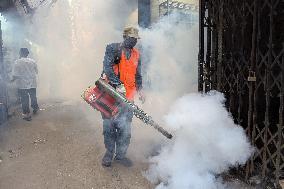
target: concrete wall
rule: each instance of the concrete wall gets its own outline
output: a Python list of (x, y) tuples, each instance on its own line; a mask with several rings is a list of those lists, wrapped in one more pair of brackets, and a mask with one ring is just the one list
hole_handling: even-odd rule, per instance
[(4, 123), (7, 119), (7, 104), (6, 106), (7, 101), (6, 90), (6, 85), (4, 81), (1, 76), (0, 74), (0, 124)]
[(138, 22), (139, 26), (146, 28), (150, 26), (151, 22), (151, 0), (139, 0), (138, 3)]
[[(167, 3), (167, 0), (151, 0), (151, 11), (150, 9), (151, 15), (151, 23), (155, 23), (159, 18), (160, 16), (159, 5), (164, 4), (162, 3)], [(192, 6), (198, 6), (199, 2), (198, 0), (177, 0), (179, 1), (168, 0), (169, 4), (171, 4), (176, 3), (180, 5), (182, 3)]]
[(0, 22), (0, 124), (1, 124), (6, 121), (7, 117), (7, 103), (6, 105), (7, 99), (6, 93), (5, 76), (5, 72), (3, 59), (2, 42), (2, 35), (1, 24), (1, 20)]

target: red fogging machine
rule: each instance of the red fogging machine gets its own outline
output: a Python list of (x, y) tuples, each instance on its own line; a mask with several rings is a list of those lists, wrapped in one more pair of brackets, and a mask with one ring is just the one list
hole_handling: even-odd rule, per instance
[(170, 139), (172, 138), (172, 135), (165, 130), (156, 123), (154, 121), (151, 116), (150, 116), (141, 109), (138, 106), (126, 99), (126, 97), (122, 94), (118, 92), (110, 85), (104, 80), (100, 78), (100, 79), (96, 81), (95, 85), (97, 86), (93, 87), (90, 87), (84, 91), (83, 95), (82, 93), (82, 98), (90, 105), (95, 109), (99, 111), (107, 118), (111, 118), (116, 116), (119, 112), (119, 106), (126, 106), (132, 110), (135, 116), (144, 122), (144, 123), (154, 127), (157, 130), (165, 136)]

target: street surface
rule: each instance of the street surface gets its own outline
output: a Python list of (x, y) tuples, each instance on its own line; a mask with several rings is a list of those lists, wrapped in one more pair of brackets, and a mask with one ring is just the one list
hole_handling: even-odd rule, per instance
[[(142, 172), (147, 169), (147, 164), (130, 155), (135, 163), (133, 167), (127, 168), (114, 163), (112, 168), (103, 168), (101, 165), (101, 159), (104, 153), (104, 149), (100, 114), (92, 112), (91, 108), (84, 104), (75, 104), (70, 105), (59, 102), (52, 102), (52, 105), (42, 104), (42, 110), (29, 122), (22, 120), (19, 115), (10, 119), (8, 123), (0, 126), (0, 189), (61, 189), (65, 188), (80, 189), (101, 189), (105, 188), (142, 189), (152, 188), (148, 181), (143, 177)], [(85, 108), (91, 119), (88, 119), (84, 110)], [(133, 150), (136, 146), (131, 145), (129, 151)]]
[[(46, 103), (41, 103), (41, 110), (38, 115), (34, 116), (32, 121), (28, 122), (21, 119), (20, 113), (13, 117), (6, 123), (0, 126), (0, 189), (148, 189), (156, 187), (146, 180), (143, 174), (148, 168), (147, 158), (155, 153), (159, 148), (159, 141), (164, 138), (152, 128), (143, 124), (138, 120), (134, 118), (132, 129), (132, 137), (130, 146), (128, 152), (128, 156), (134, 161), (134, 166), (130, 168), (126, 168), (118, 164), (114, 163), (111, 168), (103, 168), (101, 165), (101, 159), (105, 151), (103, 141), (101, 119), (100, 114), (83, 102), (76, 103), (72, 102), (53, 101)], [(232, 183), (229, 189), (250, 189), (247, 186), (237, 183)]]

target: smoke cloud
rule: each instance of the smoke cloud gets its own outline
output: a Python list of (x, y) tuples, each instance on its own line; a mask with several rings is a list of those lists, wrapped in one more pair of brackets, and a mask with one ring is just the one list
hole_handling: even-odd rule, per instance
[(221, 179), (216, 176), (232, 167), (244, 164), (253, 151), (242, 127), (235, 125), (231, 116), (224, 106), (225, 97), (220, 93), (214, 91), (207, 95), (198, 94), (196, 90), (197, 88), (197, 70), (198, 38), (197, 25), (190, 27), (186, 24), (180, 21), (179, 15), (172, 15), (170, 21), (167, 17), (163, 19), (152, 28), (142, 32), (142, 45), (146, 51), (149, 63), (146, 74), (150, 90), (148, 93), (148, 104), (144, 106), (156, 117), (161, 117), (160, 122), (173, 132), (175, 138), (170, 141), (161, 140), (156, 142), (161, 144), (159, 154), (149, 159), (150, 169), (144, 174), (148, 180), (157, 185), (156, 189), (200, 189), (204, 188), (209, 189), (226, 188), (226, 184), (223, 183)]
[(220, 93), (212, 91), (209, 95), (203, 95), (194, 93), (186, 95), (176, 101), (171, 110), (165, 118), (167, 124), (174, 130), (175, 138), (161, 149), (160, 154), (150, 159), (152, 164), (147, 173), (147, 178), (154, 183), (159, 183), (157, 189), (170, 189), (174, 188), (185, 189), (197, 189), (206, 188), (210, 189), (225, 188), (221, 181), (216, 178), (216, 175), (228, 170), (231, 167), (244, 164), (251, 154), (253, 150), (247, 138), (243, 129), (239, 126), (234, 124), (230, 114), (226, 110), (224, 106), (224, 96)]
[[(175, 138), (170, 141), (165, 141), (160, 137), (155, 138), (154, 143), (147, 146), (138, 146), (139, 151), (146, 152), (142, 149), (149, 149), (150, 145), (163, 145), (158, 155), (150, 159), (151, 166), (147, 173), (147, 178), (151, 181), (158, 184), (157, 188), (176, 188), (180, 189), (187, 188), (193, 189), (206, 188), (213, 189), (223, 185), (215, 179), (215, 175), (227, 170), (229, 167), (244, 163), (252, 151), (242, 128), (234, 124), (230, 115), (223, 106), (224, 98), (220, 92), (203, 96), (196, 93), (197, 85), (198, 26), (189, 27), (180, 20), (180, 16), (172, 16), (170, 21), (167, 16), (150, 29), (141, 30), (140, 34), (142, 38), (139, 45), (142, 46), (144, 68), (144, 85), (147, 96), (147, 103), (142, 107), (158, 121), (174, 132)], [(93, 85), (100, 75), (105, 48), (108, 43), (122, 41), (122, 28), (129, 23), (129, 17), (134, 16), (137, 8), (137, 1), (129, 0), (68, 0), (58, 1), (51, 6), (42, 6), (38, 7), (29, 26), (25, 35), (25, 42), (29, 43), (34, 57), (37, 61), (39, 66), (39, 85), (38, 90), (40, 99), (61, 98), (68, 100), (78, 101), (83, 90), (89, 85)], [(140, 133), (142, 144), (154, 135), (148, 133), (144, 135)], [(164, 114), (168, 115), (163, 119)]]
[[(148, 89), (147, 94), (147, 103), (143, 106), (145, 108), (158, 118), (168, 112), (170, 103), (177, 99), (179, 97), (190, 92), (197, 92), (197, 73), (198, 37), (198, 25), (194, 25), (192, 28), (183, 22), (184, 18), (177, 14), (173, 14), (169, 20), (167, 16), (162, 19), (150, 29), (141, 30), (141, 38), (142, 53), (145, 73), (143, 74), (145, 88)], [(158, 110), (152, 108), (154, 103)]]
[(137, 8), (137, 1), (123, 0), (118, 1), (112, 0), (83, 0), (71, 0), (69, 1), (58, 1), (51, 6), (44, 6), (38, 7), (34, 15), (29, 30), (30, 35), (29, 40), (31, 41), (35, 59), (36, 59), (40, 67), (39, 80), (39, 96), (42, 98), (58, 98), (78, 100), (83, 90), (90, 85), (94, 85), (94, 83), (99, 77), (102, 70), (102, 64), (105, 48), (108, 43), (117, 42), (121, 42), (122, 38), (122, 30), (127, 23), (129, 17)]

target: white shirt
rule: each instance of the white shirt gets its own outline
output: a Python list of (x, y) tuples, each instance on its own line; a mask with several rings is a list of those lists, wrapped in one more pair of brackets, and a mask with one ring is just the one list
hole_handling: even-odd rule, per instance
[(35, 88), (37, 87), (36, 76), (38, 74), (38, 70), (36, 62), (33, 59), (29, 58), (21, 58), (17, 60), (16, 59), (13, 69), (13, 76), (14, 76), (16, 80), (16, 84), (19, 89), (28, 89)]

